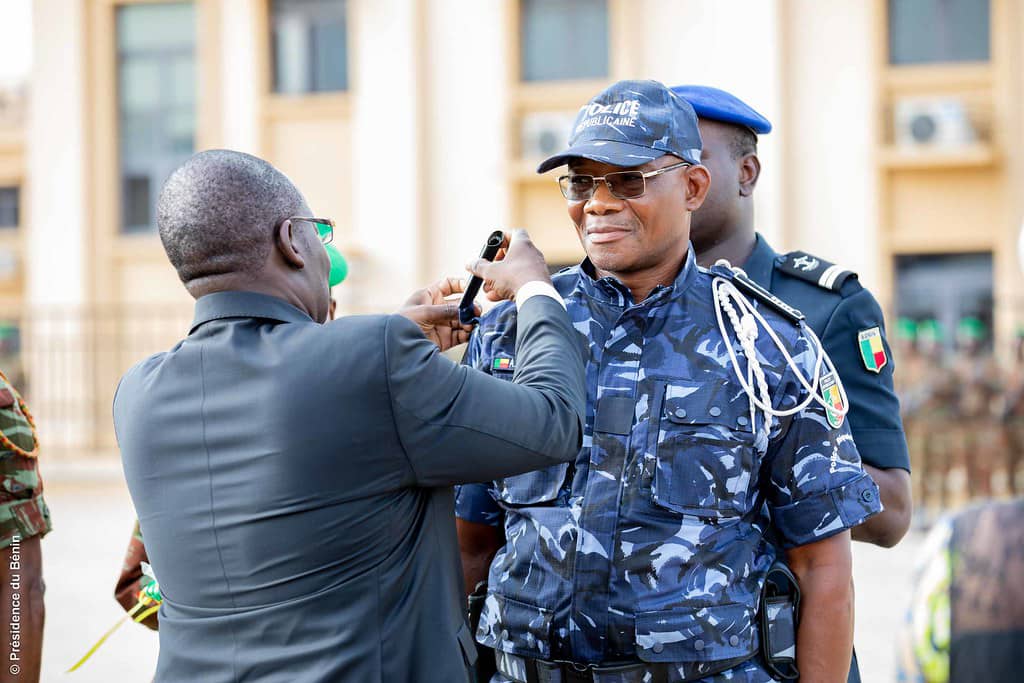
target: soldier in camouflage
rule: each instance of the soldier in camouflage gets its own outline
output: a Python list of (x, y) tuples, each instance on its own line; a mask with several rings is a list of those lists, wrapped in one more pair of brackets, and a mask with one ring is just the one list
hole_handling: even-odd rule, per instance
[[(729, 268), (698, 268), (687, 238), (690, 213), (700, 206), (709, 185), (709, 173), (699, 164), (701, 143), (693, 108), (657, 82), (626, 81), (613, 85), (580, 110), (568, 150), (542, 163), (540, 173), (568, 162), (570, 173), (559, 180), (588, 259), (552, 277), (588, 350), (588, 403), (583, 447), (575, 462), (478, 486), (461, 486), (456, 504), (468, 586), (491, 544), (501, 546), (489, 568), (489, 585), (476, 638), (494, 651), (498, 670), (493, 683), (548, 681), (776, 681), (757, 652), (763, 636), (757, 624), (763, 582), (776, 557), (785, 556), (801, 584), (803, 595), (796, 656), (805, 681), (845, 679), (852, 645), (852, 600), (849, 529), (880, 510), (877, 487), (865, 473), (843, 418), (814, 402), (788, 415), (773, 417), (754, 409), (730, 362), (729, 349), (744, 356), (734, 330), (724, 337), (716, 320), (712, 281), (735, 279)], [(811, 399), (797, 375), (814, 380), (817, 354), (796, 314), (761, 289), (755, 305), (779, 338), (780, 350), (764, 330), (753, 341), (773, 411), (785, 412)], [(470, 342), (465, 363), (510, 381), (515, 374), (516, 310), (501, 304), (484, 317)], [(465, 532), (502, 520), (505, 528), (483, 538)]]
[(38, 444), (33, 421), (25, 403), (12, 384), (0, 372), (0, 467), (3, 479), (0, 495), (0, 603), (3, 607), (3, 622), (11, 637), (3, 637), (3, 664), (0, 668), (0, 681), (37, 681), (39, 677), (45, 612), (40, 539), (51, 530), (49, 510), (42, 496), (43, 487), (38, 468)]

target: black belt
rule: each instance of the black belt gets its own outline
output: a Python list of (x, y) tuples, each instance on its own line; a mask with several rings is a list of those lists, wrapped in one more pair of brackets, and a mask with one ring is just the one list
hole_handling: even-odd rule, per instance
[[(498, 671), (518, 683), (668, 683), (670, 668), (678, 664), (630, 661), (618, 664), (593, 665), (564, 661), (548, 661), (494, 651)], [(759, 655), (741, 656), (734, 659), (714, 662), (711, 666), (689, 672), (680, 682), (698, 681), (711, 675), (725, 671)]]
[[(627, 683), (668, 683), (668, 665), (661, 663), (629, 662), (618, 664), (597, 665), (560, 661), (548, 661), (496, 652), (497, 669), (506, 676), (520, 683), (600, 683), (604, 682)], [(644, 677), (650, 673), (649, 679)]]

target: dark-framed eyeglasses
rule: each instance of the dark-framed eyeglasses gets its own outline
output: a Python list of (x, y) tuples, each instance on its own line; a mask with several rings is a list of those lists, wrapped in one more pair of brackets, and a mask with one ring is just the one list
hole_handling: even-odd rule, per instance
[(618, 199), (630, 199), (642, 196), (646, 189), (646, 179), (674, 170), (693, 165), (688, 162), (681, 162), (648, 172), (633, 170), (610, 173), (599, 177), (586, 174), (571, 174), (563, 175), (558, 178), (558, 183), (564, 197), (571, 201), (585, 201), (591, 199), (596, 191), (599, 181), (605, 181), (611, 194)]
[(332, 242), (335, 224), (333, 220), (328, 218), (302, 217), (292, 217), (287, 219), (293, 223), (301, 221), (311, 223), (316, 231), (321, 242), (326, 245)]

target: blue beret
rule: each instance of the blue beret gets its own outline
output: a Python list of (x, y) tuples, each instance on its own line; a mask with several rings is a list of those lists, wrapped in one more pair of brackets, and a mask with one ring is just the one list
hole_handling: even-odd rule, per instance
[(771, 123), (763, 116), (741, 100), (728, 92), (708, 86), (690, 85), (684, 85), (671, 88), (674, 93), (690, 103), (698, 117), (746, 127), (758, 134), (769, 133), (772, 128)]

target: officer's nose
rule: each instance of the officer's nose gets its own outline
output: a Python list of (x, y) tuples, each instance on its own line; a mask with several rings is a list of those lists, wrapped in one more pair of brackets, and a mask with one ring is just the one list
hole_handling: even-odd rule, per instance
[(607, 183), (602, 180), (598, 182), (594, 194), (586, 203), (584, 207), (585, 212), (594, 215), (603, 215), (624, 209), (624, 201), (613, 196), (611, 193)]

